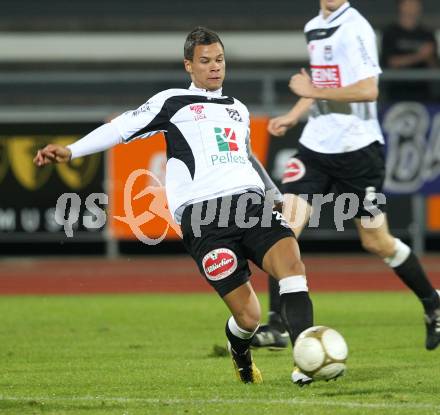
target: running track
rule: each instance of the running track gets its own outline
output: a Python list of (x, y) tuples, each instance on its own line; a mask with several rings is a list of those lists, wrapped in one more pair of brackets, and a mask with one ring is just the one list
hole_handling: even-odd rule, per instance
[[(36, 259), (8, 259), (0, 260), (0, 295), (39, 294), (127, 293), (213, 292), (211, 288), (199, 274), (195, 265), (188, 256), (173, 257), (123, 258), (113, 260), (77, 258)], [(306, 266), (309, 285), (312, 291), (358, 291), (365, 290), (378, 291), (401, 290), (406, 288), (379, 259), (371, 256), (317, 256), (304, 256), (303, 260)], [(440, 288), (440, 256), (423, 257), (423, 264), (435, 286)], [(252, 282), (257, 291), (264, 291), (267, 287), (267, 280), (261, 271), (252, 266), (253, 273)]]

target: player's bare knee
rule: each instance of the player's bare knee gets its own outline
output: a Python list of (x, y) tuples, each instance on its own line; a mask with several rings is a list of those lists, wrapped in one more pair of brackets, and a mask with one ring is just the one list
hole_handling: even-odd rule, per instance
[(362, 246), (365, 250), (373, 254), (377, 255), (381, 257), (386, 257), (391, 256), (394, 252), (394, 245), (393, 238), (377, 237), (367, 237), (361, 239)]
[(378, 254), (380, 252), (380, 248), (378, 245), (378, 240), (375, 238), (370, 237), (368, 238), (362, 238), (361, 242), (363, 249), (369, 252), (374, 254)]
[(243, 330), (252, 331), (256, 330), (260, 324), (261, 316), (261, 307), (245, 307), (240, 310), (237, 310), (233, 313), (235, 321), (237, 322), (238, 326), (242, 328)]
[(286, 257), (285, 261), (281, 264), (277, 264), (276, 268), (276, 272), (272, 273), (273, 277), (279, 280), (286, 276), (297, 275), (305, 275), (305, 266), (301, 259), (294, 257)]
[(396, 241), (394, 237), (392, 235), (388, 234), (383, 240), (381, 246), (381, 251), (378, 255), (383, 258), (390, 257), (394, 255), (396, 250)]
[(291, 258), (289, 262), (288, 267), (286, 271), (286, 275), (305, 275), (305, 266), (301, 259), (299, 258)]
[(243, 329), (251, 332), (257, 329), (260, 323), (261, 315), (261, 310), (242, 310), (244, 311), (234, 314), (234, 317), (238, 325)]

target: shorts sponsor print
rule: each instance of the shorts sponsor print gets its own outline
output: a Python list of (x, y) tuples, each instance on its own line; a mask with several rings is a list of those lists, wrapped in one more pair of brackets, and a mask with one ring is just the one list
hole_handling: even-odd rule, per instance
[(238, 260), (237, 262), (237, 257), (233, 251), (227, 248), (219, 248), (211, 251), (205, 255), (202, 261), (203, 268), (206, 276), (209, 280), (216, 281), (223, 279), (227, 277), (233, 273), (237, 268)]

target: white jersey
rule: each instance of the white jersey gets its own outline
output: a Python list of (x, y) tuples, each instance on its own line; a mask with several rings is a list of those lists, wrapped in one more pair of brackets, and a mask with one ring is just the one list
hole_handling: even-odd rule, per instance
[[(375, 34), (367, 20), (356, 10), (351, 7), (349, 3), (347, 2), (325, 19), (322, 13), (307, 23), (304, 29), (307, 41), (310, 59), (312, 80), (316, 87), (334, 88), (347, 86), (367, 78), (376, 77), (382, 72), (379, 66)], [(311, 150), (323, 153), (342, 153), (356, 150), (366, 146), (376, 141), (384, 142), (377, 118), (376, 102), (349, 103), (321, 100), (316, 100), (311, 109), (309, 120), (299, 141)]]
[(249, 138), (249, 113), (247, 107), (235, 98), (222, 96), (221, 90), (210, 92), (192, 86), (188, 89), (171, 89), (160, 92), (136, 110), (126, 112), (112, 120), (125, 144), (137, 138), (146, 138), (160, 131), (164, 132), (167, 146), (166, 191), (170, 212), (178, 223), (184, 206), (201, 201), (254, 189), (264, 194), (265, 185), (250, 161), (247, 147)]

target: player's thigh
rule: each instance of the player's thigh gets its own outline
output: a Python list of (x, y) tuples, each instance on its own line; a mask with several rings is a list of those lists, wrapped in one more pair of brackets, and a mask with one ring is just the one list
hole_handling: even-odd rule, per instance
[(338, 204), (344, 209), (352, 209), (355, 218), (372, 217), (386, 212), (386, 196), (382, 193), (385, 176), (385, 164), (382, 144), (375, 142), (364, 148), (340, 156), (340, 161), (339, 166), (336, 170), (336, 177), (334, 183), (339, 197), (344, 199), (344, 203)]
[(255, 264), (277, 279), (295, 275), (304, 275), (305, 271), (304, 266), (301, 260), (299, 247), (293, 231), (283, 215), (278, 212), (272, 211), (268, 221), (263, 204), (251, 207), (250, 211), (253, 217), (259, 218), (258, 224), (245, 230), (243, 237), (242, 245), (248, 258), (252, 260)]
[(312, 210), (311, 206), (306, 200), (299, 196), (294, 194), (287, 193), (283, 195), (283, 214), (285, 218), (291, 227), (296, 237), (299, 238), (300, 235), (305, 226), (308, 222), (310, 218)]
[(276, 242), (266, 253), (263, 258), (262, 269), (277, 279), (295, 275), (305, 275), (305, 268), (300, 256), (300, 252), (298, 244), (295, 238), (291, 237), (287, 237)]
[[(264, 259), (269, 251), (282, 240), (292, 240), (289, 244), (284, 245), (289, 247), (285, 253), (286, 257), (291, 258), (293, 252), (291, 248), (297, 243), (293, 231), (284, 217), (280, 212), (273, 211), (269, 216), (266, 217), (263, 205), (258, 205), (251, 208), (250, 211), (253, 217), (258, 219), (258, 223), (244, 230), (242, 244), (246, 257), (254, 262), (260, 268), (266, 270), (263, 265)], [(286, 258), (281, 258), (280, 254), (280, 259), (284, 264), (290, 261)], [(276, 270), (277, 274), (275, 277), (280, 273), (278, 267)]]

